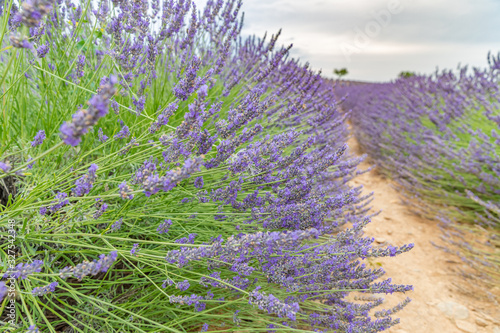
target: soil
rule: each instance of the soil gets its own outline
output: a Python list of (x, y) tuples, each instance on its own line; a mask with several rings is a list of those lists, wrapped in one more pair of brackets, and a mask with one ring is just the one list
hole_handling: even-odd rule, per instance
[[(352, 185), (363, 185), (365, 194), (375, 192), (372, 211), (382, 211), (366, 228), (366, 235), (374, 237), (377, 243), (382, 244), (386, 243), (398, 246), (414, 242), (415, 248), (409, 252), (396, 257), (378, 259), (371, 265), (381, 265), (387, 272), (387, 277), (391, 277), (394, 284), (412, 284), (415, 290), (405, 295), (387, 295), (384, 308), (389, 308), (409, 296), (412, 300), (403, 311), (393, 316), (401, 319), (401, 323), (389, 329), (389, 333), (414, 333), (477, 332), (500, 333), (500, 310), (499, 300), (492, 297), (488, 298), (483, 290), (477, 287), (482, 285), (481, 281), (472, 281), (459, 273), (465, 266), (460, 259), (433, 246), (431, 242), (440, 243), (441, 232), (437, 221), (427, 220), (413, 214), (409, 210), (401, 201), (401, 197), (393, 182), (382, 175), (375, 169), (359, 176), (352, 181)], [(355, 138), (348, 142), (352, 154), (363, 155)], [(368, 169), (373, 163), (368, 159), (359, 166), (363, 170)], [(499, 287), (492, 287), (498, 295)]]

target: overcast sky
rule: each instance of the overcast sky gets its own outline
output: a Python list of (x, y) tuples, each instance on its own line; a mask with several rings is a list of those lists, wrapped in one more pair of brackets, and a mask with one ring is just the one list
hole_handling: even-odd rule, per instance
[[(474, 66), (485, 67), (488, 50), (496, 53), (500, 52), (500, 0), (243, 0), (243, 10), (245, 14), (245, 22), (242, 34), (262, 36), (264, 32), (273, 33), (282, 28), (281, 43), (286, 44), (293, 43), (292, 55), (310, 63), (314, 69), (322, 69), (325, 76), (333, 77), (332, 69), (346, 67), (349, 71), (348, 79), (371, 81), (387, 81), (393, 79), (402, 71), (413, 71), (421, 73), (431, 73), (438, 67), (442, 69), (456, 68), (459, 63)], [(204, 4), (205, 0), (194, 0), (198, 4)]]

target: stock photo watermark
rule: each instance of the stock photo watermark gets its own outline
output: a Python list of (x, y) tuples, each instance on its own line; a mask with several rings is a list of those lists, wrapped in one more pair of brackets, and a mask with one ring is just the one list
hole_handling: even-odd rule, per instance
[(352, 55), (360, 53), (370, 45), (371, 41), (379, 36), (383, 30), (391, 24), (393, 16), (397, 15), (403, 12), (404, 8), (403, 1), (399, 0), (389, 0), (386, 7), (378, 10), (373, 10), (370, 12), (371, 20), (365, 23), (362, 27), (356, 25), (353, 29), (354, 37), (351, 42), (344, 42), (340, 44), (340, 49), (346, 60), (350, 63)]
[(6, 252), (7, 256), (6, 260), (7, 266), (7, 277), (5, 281), (5, 286), (7, 289), (7, 304), (4, 309), (4, 313), (7, 318), (7, 322), (14, 327), (16, 324), (16, 278), (14, 275), (16, 264), (15, 258), (16, 250), (15, 242), (16, 240), (16, 221), (12, 219), (9, 219), (7, 225), (7, 250)]

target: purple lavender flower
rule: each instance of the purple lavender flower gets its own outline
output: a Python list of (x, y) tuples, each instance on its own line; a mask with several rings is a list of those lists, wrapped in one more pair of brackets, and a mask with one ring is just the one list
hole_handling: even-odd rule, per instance
[(105, 142), (108, 140), (108, 136), (106, 136), (103, 132), (102, 128), (99, 128), (98, 133), (98, 135), (99, 141), (104, 143)]
[(169, 229), (169, 228), (172, 224), (172, 221), (170, 220), (165, 220), (164, 222), (159, 225), (157, 229), (158, 233), (162, 234), (164, 233), (168, 233)]
[(172, 303), (177, 303), (181, 304), (194, 305), (196, 312), (200, 312), (204, 310), (206, 306), (206, 303), (202, 302), (204, 298), (205, 297), (194, 294), (190, 295), (192, 296), (170, 296), (169, 300), (171, 304)]
[(50, 2), (46, 0), (28, 0), (23, 2), (21, 6), (22, 9), (20, 13), (19, 13), (22, 23), (27, 26), (32, 27), (38, 26), (43, 16), (47, 14), (51, 11), (52, 7)]
[(35, 296), (42, 296), (48, 293), (53, 292), (54, 292), (56, 287), (58, 286), (58, 282), (54, 282), (42, 287), (36, 287), (32, 290), (32, 294)]
[(1, 281), (0, 282), (0, 302), (2, 302), (2, 301), (7, 294), (8, 293), (8, 289), (6, 285), (5, 286), (5, 282)]
[(195, 178), (194, 185), (195, 187), (200, 189), (203, 188), (204, 184), (203, 178), (202, 176)]
[(25, 37), (18, 33), (12, 33), (11, 35), (10, 33), (9, 40), (11, 45), (16, 48), (22, 48), (31, 49), (34, 47), (33, 46)]
[(136, 101), (135, 97), (132, 97), (132, 101), (133, 103), (136, 107), (136, 113), (138, 117), (142, 112), (143, 111), (145, 106), (146, 98), (145, 96), (142, 96), (137, 99)]
[(87, 109), (82, 109), (73, 115), (72, 122), (64, 122), (61, 128), (61, 137), (66, 144), (73, 146), (77, 146), (81, 141), (81, 137), (88, 132), (89, 128), (95, 125), (99, 119), (107, 114), (111, 97), (115, 94), (116, 90), (114, 87), (117, 81), (116, 77), (112, 75), (109, 79), (105, 80), (100, 86), (99, 93), (93, 96), (88, 102), (89, 108)]
[[(27, 167), (28, 169), (32, 169), (35, 163), (35, 162), (28, 164)], [(28, 163), (34, 159), (31, 157), (29, 157), (27, 161), (27, 163)]]
[(37, 57), (40, 58), (44, 58), (50, 50), (48, 43), (46, 43), (39, 46), (36, 51), (37, 53)]
[(125, 138), (129, 136), (130, 136), (130, 132), (128, 126), (123, 126), (121, 130), (113, 137), (116, 139), (120, 139)]
[(120, 218), (120, 219), (112, 224), (110, 228), (111, 228), (111, 232), (116, 231), (118, 231), (121, 227), (123, 222), (123, 218)]
[(44, 130), (39, 130), (41, 131), (38, 131), (34, 138), (35, 139), (31, 142), (31, 146), (33, 147), (37, 147), (35, 146), (41, 145), (46, 137), (45, 132)]
[(99, 260), (95, 260), (91, 262), (87, 261), (86, 260), (76, 266), (72, 267), (68, 266), (62, 269), (59, 274), (62, 279), (66, 279), (67, 277), (74, 276), (80, 280), (84, 277), (90, 275), (95, 275), (101, 272), (107, 272), (111, 265), (116, 261), (117, 257), (117, 251), (113, 251), (108, 255), (101, 254), (99, 257)]
[(1, 169), (4, 173), (8, 173), (11, 169), (11, 166), (9, 162), (5, 163), (0, 161), (0, 171)]
[(296, 320), (296, 315), (300, 309), (298, 303), (287, 304), (277, 298), (271, 294), (267, 295), (265, 293), (259, 292), (260, 287), (257, 287), (254, 291), (250, 293), (249, 298), (249, 304), (257, 305), (259, 309), (263, 310), (267, 310), (270, 314), (272, 313), (277, 315), (282, 318), (286, 317), (294, 321)]
[(25, 264), (21, 263), (16, 266), (14, 270), (10, 269), (3, 275), (3, 278), (8, 278), (12, 277), (16, 279), (26, 279), (28, 275), (30, 275), (36, 272), (40, 272), (43, 265), (43, 261), (39, 260), (35, 260), (33, 263), (29, 264)]
[(83, 69), (85, 65), (86, 58), (85, 55), (81, 54), (77, 57), (76, 63), (77, 67), (76, 70), (76, 74), (77, 78), (80, 78), (84, 76), (84, 72)]
[(162, 288), (166, 288), (168, 286), (166, 285), (171, 286), (174, 284), (174, 281), (171, 279), (169, 278), (165, 280), (163, 280), (162, 287)]
[(76, 197), (80, 197), (84, 195), (89, 193), (93, 186), (93, 184), (97, 178), (96, 173), (98, 166), (95, 164), (91, 164), (91, 165), (88, 170), (88, 173), (79, 178), (75, 183), (75, 187), (72, 191)]
[(115, 101), (114, 100), (111, 102), (111, 106), (114, 112), (114, 113), (118, 115), (119, 113), (119, 104)]
[(139, 244), (137, 243), (135, 243), (130, 251), (130, 254), (135, 256), (136, 254), (136, 252), (140, 251), (139, 246)]
[(99, 201), (99, 204), (95, 204), (97, 209), (95, 213), (94, 211), (93, 218), (96, 219), (97, 219), (102, 216), (102, 215), (107, 209), (108, 207), (109, 206), (105, 203), (100, 204), (100, 201), (102, 199), (96, 199), (96, 201)]
[(176, 288), (182, 291), (186, 291), (190, 287), (190, 283), (186, 280), (183, 281), (176, 284)]
[(47, 212), (47, 208), (45, 207), (41, 207), (39, 210), (40, 215), (45, 215)]
[(58, 192), (55, 197), (55, 199), (58, 201), (53, 201), (52, 203), (53, 205), (49, 207), (50, 211), (53, 213), (57, 211), (68, 204), (69, 204), (69, 200), (67, 198), (67, 193), (63, 192)]
[(208, 86), (206, 85), (202, 85), (198, 90), (197, 92), (198, 96), (202, 99), (206, 98), (208, 94)]
[(134, 195), (129, 192), (132, 192), (132, 189), (128, 186), (126, 181), (123, 181), (123, 182), (119, 184), (119, 193), (121, 198), (124, 199), (129, 199), (129, 200), (133, 199)]
[(201, 332), (207, 332), (209, 327), (210, 326), (206, 323), (204, 323), (202, 327)]
[(28, 333), (39, 333), (39, 329), (35, 326), (37, 325), (31, 325), (27, 328), (29, 329), (25, 332)]
[(197, 78), (197, 72), (200, 68), (201, 64), (201, 60), (195, 56), (194, 58), (190, 63), (186, 70), (184, 79), (183, 77), (174, 88), (174, 92), (175, 96), (181, 100), (187, 100), (189, 96), (201, 86), (204, 82)]
[(168, 171), (165, 175), (160, 177), (156, 171), (156, 164), (146, 160), (143, 167), (137, 171), (134, 181), (137, 184), (142, 185), (145, 195), (148, 197), (162, 190), (166, 192), (171, 190), (183, 180), (190, 177), (191, 174), (199, 170), (203, 160), (202, 158), (197, 158), (185, 160), (183, 167)]
[(238, 310), (233, 313), (233, 322), (238, 326), (240, 326), (241, 322), (241, 320), (238, 316), (238, 313), (241, 311), (239, 310)]

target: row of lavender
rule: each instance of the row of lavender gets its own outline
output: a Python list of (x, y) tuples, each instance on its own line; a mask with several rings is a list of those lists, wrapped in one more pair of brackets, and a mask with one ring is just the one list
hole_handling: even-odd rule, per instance
[[(369, 153), (385, 173), (394, 178), (403, 189), (409, 204), (415, 211), (440, 221), (448, 228), (444, 229), (444, 238), (452, 244), (444, 249), (459, 254), (466, 262), (479, 269), (481, 275), (499, 281), (500, 206), (500, 58), (488, 55), (490, 67), (483, 69), (460, 68), (456, 71), (441, 71), (428, 76), (419, 75), (382, 84), (342, 85), (337, 88), (337, 95), (345, 97), (344, 109), (352, 111), (352, 122), (354, 133), (365, 151)], [(489, 231), (480, 243), (467, 241), (467, 232), (484, 233), (485, 228)]]
[(5, 111), (0, 120), (0, 182), (15, 185), (0, 208), (0, 231), (9, 241), (1, 243), (0, 320), (6, 330), (37, 332), (166, 332), (247, 330), (281, 332), (295, 331), (378, 332), (399, 322), (391, 316), (407, 304), (408, 298), (393, 309), (372, 311), (384, 301), (373, 294), (411, 291), (411, 286), (392, 284), (381, 268), (372, 268), (363, 261), (370, 257), (393, 256), (409, 250), (413, 246), (373, 248), (373, 239), (363, 237), (363, 228), (370, 221), (367, 205), (370, 199), (346, 183), (356, 175), (359, 159), (345, 156), (347, 129), (330, 85), (318, 75), (288, 56), (289, 47), (276, 48), (278, 34), (269, 39), (239, 38), (243, 21), (239, 14), (241, 1), (210, 1), (201, 12), (190, 0), (92, 2), (31, 0), (20, 4), (12, 0), (3, 2), (1, 21), (1, 99)]

